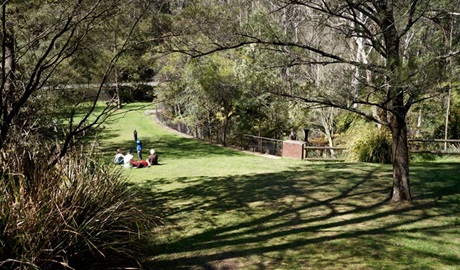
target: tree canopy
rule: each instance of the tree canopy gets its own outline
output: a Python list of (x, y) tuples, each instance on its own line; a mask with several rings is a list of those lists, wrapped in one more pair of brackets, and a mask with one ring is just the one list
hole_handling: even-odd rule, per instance
[(123, 73), (113, 71), (126, 70), (132, 76), (142, 77), (152, 72), (148, 69), (148, 60), (140, 62), (138, 68), (128, 61), (129, 65), (123, 60), (135, 57), (140, 58), (145, 54), (159, 33), (151, 31), (163, 23), (153, 16), (165, 12), (163, 3), (154, 1), (127, 1), (109, 0), (105, 1), (4, 1), (2, 5), (2, 26), (1, 37), (2, 63), (1, 68), (2, 78), (0, 91), (1, 103), (0, 148), (18, 141), (36, 140), (50, 143), (42, 146), (55, 155), (51, 162), (60, 158), (88, 132), (98, 127), (116, 109), (115, 102), (105, 99), (107, 106), (101, 111), (96, 111), (96, 104), (105, 98), (107, 85), (116, 81), (117, 76), (123, 77)]
[(339, 108), (362, 116), (382, 126), (388, 127), (392, 135), (392, 159), (394, 172), (392, 195), (392, 201), (411, 200), (409, 169), (408, 130), (408, 117), (413, 107), (428, 100), (444, 96), (448, 88), (452, 87), (454, 65), (458, 60), (459, 50), (457, 37), (458, 25), (458, 1), (445, 1), (439, 2), (414, 0), (410, 1), (349, 1), (282, 0), (278, 1), (195, 1), (175, 15), (181, 26), (186, 21), (190, 27), (184, 28), (173, 25), (170, 45), (172, 50), (189, 55), (194, 59), (229, 50), (241, 51), (245, 46), (259, 52), (269, 52), (263, 68), (276, 70), (276, 77), (281, 79), (281, 85), (271, 85), (267, 92), (286, 97), (312, 105)]

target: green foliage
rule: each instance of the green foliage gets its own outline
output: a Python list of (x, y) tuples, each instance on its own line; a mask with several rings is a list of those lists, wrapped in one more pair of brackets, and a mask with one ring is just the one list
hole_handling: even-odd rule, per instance
[(17, 145), (14, 148), (1, 152), (0, 197), (0, 262), (9, 269), (106, 269), (110, 265), (114, 266), (127, 265), (137, 266), (136, 259), (147, 251), (145, 244), (147, 233), (154, 221), (152, 214), (142, 209), (133, 192), (124, 181), (120, 171), (114, 167), (108, 167), (90, 159), (90, 155), (78, 154), (69, 155), (56, 166), (48, 167), (46, 156), (38, 151), (29, 151)]
[(427, 153), (413, 153), (415, 154), (411, 154), (410, 157), (411, 162), (426, 162), (439, 160), (439, 156), (433, 154)]
[[(240, 133), (249, 134), (255, 134), (267, 137), (281, 138), (283, 133), (287, 132), (291, 126), (307, 124), (303, 115), (307, 111), (296, 102), (289, 101), (282, 97), (270, 93), (272, 92), (288, 88), (295, 83), (289, 83), (278, 77), (278, 71), (264, 67), (273, 62), (268, 53), (253, 50), (249, 48), (239, 50), (229, 51), (198, 59), (189, 60), (185, 57), (177, 54), (168, 56), (163, 62), (158, 78), (166, 82), (158, 88), (158, 99), (163, 103), (163, 113), (179, 122), (186, 123), (193, 132), (198, 131), (195, 136), (222, 142), (222, 135), (227, 131), (229, 137), (238, 137)], [(253, 54), (260, 54), (259, 59), (255, 59)], [(281, 53), (278, 58), (283, 61)]]
[(450, 111), (450, 116), (449, 131), (448, 129), (449, 134), (448, 138), (451, 139), (459, 139), (460, 137), (460, 104), (455, 104), (452, 108), (451, 113)]
[(386, 164), (391, 163), (392, 159), (392, 147), (391, 134), (385, 129), (378, 129), (374, 126), (370, 125), (362, 125), (364, 126), (355, 127), (354, 130), (359, 130), (354, 137), (349, 147), (349, 151), (352, 159), (357, 161), (364, 162), (379, 163)]
[[(151, 102), (155, 96), (154, 94), (154, 90), (152, 86), (139, 84), (140, 85), (126, 86), (120, 86), (119, 92), (122, 102), (128, 103), (137, 102)], [(112, 87), (107, 91), (110, 96), (114, 97), (116, 96), (116, 92), (114, 87)]]
[(338, 134), (339, 133), (346, 132), (351, 128), (352, 128), (359, 123), (361, 124), (365, 124), (365, 121), (359, 116), (354, 113), (348, 112), (346, 112), (342, 114), (337, 118), (337, 123), (336, 125)]

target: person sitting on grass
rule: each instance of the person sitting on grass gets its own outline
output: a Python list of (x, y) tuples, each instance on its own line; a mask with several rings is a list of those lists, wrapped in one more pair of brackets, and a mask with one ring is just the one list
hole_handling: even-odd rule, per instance
[(158, 155), (156, 154), (154, 149), (151, 149), (150, 152), (150, 154), (147, 161), (149, 166), (156, 165), (158, 165)]
[(122, 154), (120, 149), (117, 149), (116, 152), (116, 154), (114, 158), (113, 162), (118, 165), (120, 164), (124, 164), (124, 158), (123, 154)]
[(124, 157), (124, 167), (126, 168), (130, 168), (132, 166), (131, 162), (133, 159), (133, 155), (131, 154), (131, 150), (127, 150), (127, 154)]

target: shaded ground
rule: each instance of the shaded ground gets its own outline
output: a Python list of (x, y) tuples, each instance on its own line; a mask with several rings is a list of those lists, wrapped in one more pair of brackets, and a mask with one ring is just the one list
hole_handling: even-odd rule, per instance
[[(165, 131), (157, 125), (132, 118), (113, 129), (111, 135), (119, 134), (115, 145), (132, 145), (130, 132), (135, 127), (139, 129), (145, 145), (152, 145), (159, 150), (163, 165), (159, 167), (132, 171), (130, 176), (139, 192), (141, 198), (162, 214), (163, 225), (154, 229), (157, 236), (152, 247), (152, 256), (147, 260), (146, 268), (159, 269), (373, 269), (460, 269), (460, 163), (417, 163), (411, 165), (411, 175), (414, 200), (412, 204), (394, 205), (386, 202), (391, 186), (391, 166), (360, 163), (313, 163), (266, 159), (199, 142)], [(112, 151), (113, 145), (105, 150)]]
[[(143, 188), (151, 190), (157, 199), (156, 205), (160, 205), (164, 208), (165, 226), (158, 229), (159, 238), (150, 266), (156, 269), (381, 269), (459, 269), (460, 261), (460, 207), (460, 177), (451, 178), (458, 171), (458, 164), (453, 164), (413, 166), (415, 202), (409, 205), (388, 205), (385, 200), (389, 192), (388, 183), (381, 179), (388, 179), (387, 173), (382, 173), (381, 167), (368, 165), (357, 172), (357, 164), (336, 164), (312, 165), (307, 169), (293, 168), (289, 171), (268, 174), (209, 178), (201, 177), (178, 179), (157, 179), (146, 182)], [(441, 170), (437, 181), (425, 182), (431, 170)], [(168, 186), (172, 182), (182, 183), (175, 189), (162, 190), (162, 185)]]

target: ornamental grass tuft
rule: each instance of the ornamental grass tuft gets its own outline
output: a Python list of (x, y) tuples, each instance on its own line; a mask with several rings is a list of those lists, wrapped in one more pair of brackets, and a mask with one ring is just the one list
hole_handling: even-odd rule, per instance
[(114, 166), (102, 165), (90, 157), (72, 153), (55, 165), (49, 165), (43, 157), (43, 153), (16, 149), (1, 150), (0, 168), (0, 269), (106, 269), (115, 265), (119, 267), (141, 267), (138, 258), (142, 258), (147, 250), (147, 239), (152, 239), (149, 233), (156, 222), (155, 216), (143, 208), (134, 192), (125, 181), (120, 170)]
[(359, 135), (355, 136), (350, 146), (351, 159), (355, 161), (362, 162), (366, 162), (386, 164), (390, 164), (392, 161), (392, 146), (391, 135), (388, 130), (384, 129), (379, 130), (372, 126), (368, 127), (363, 127), (360, 131)]

